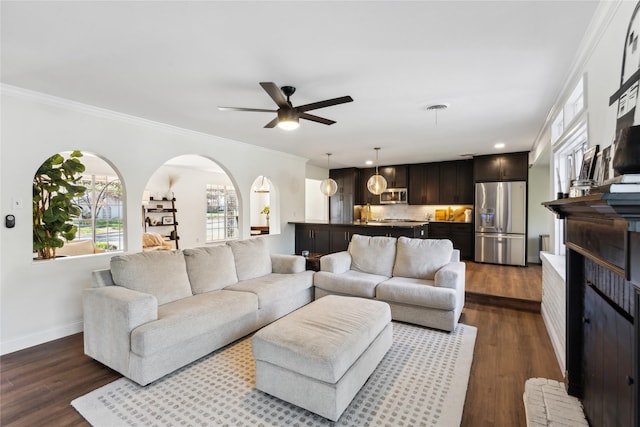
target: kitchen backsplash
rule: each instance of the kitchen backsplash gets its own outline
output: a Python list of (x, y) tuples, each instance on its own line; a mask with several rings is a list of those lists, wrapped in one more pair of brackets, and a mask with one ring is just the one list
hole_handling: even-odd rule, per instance
[[(448, 209), (449, 207), (454, 211), (459, 208), (473, 209), (473, 205), (417, 205), (400, 204), (396, 205), (370, 205), (372, 214), (371, 216), (374, 220), (385, 219), (404, 219), (420, 221), (427, 220), (435, 220), (436, 214), (436, 209)], [(359, 219), (363, 209), (366, 209), (366, 205), (356, 205), (354, 208), (354, 219)]]

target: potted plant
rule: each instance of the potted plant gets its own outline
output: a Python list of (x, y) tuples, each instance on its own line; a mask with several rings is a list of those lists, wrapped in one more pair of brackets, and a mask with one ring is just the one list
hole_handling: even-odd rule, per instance
[(83, 153), (77, 151), (73, 151), (67, 160), (60, 154), (56, 154), (47, 159), (36, 172), (33, 182), (33, 248), (40, 259), (54, 258), (56, 249), (64, 245), (64, 240), (74, 240), (78, 228), (70, 222), (81, 214), (81, 208), (74, 203), (74, 198), (81, 196), (85, 193), (86, 188), (78, 183), (86, 167), (79, 160)]

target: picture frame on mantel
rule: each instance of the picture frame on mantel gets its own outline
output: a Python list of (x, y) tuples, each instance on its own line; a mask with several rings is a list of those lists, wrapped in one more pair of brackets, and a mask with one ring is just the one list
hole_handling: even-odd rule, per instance
[(613, 177), (612, 172), (611, 155), (612, 145), (610, 145), (602, 150), (601, 163), (601, 182), (603, 183)]
[(600, 152), (596, 154), (595, 165), (595, 167), (593, 177), (595, 184), (598, 185), (602, 184), (603, 180), (602, 154), (604, 153)]
[(596, 155), (598, 152), (599, 145), (595, 145), (595, 146), (588, 148), (584, 153), (581, 170), (580, 169), (579, 180), (586, 180), (593, 179), (595, 170)]

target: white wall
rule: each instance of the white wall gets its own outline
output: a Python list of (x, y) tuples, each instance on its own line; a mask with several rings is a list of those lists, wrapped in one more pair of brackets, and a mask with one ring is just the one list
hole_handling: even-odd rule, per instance
[(305, 221), (329, 221), (329, 198), (320, 191), (320, 184), (323, 180), (311, 179), (307, 178), (305, 182)]
[(109, 161), (122, 178), (125, 191), (125, 244), (130, 253), (141, 250), (142, 226), (140, 204), (147, 182), (154, 172), (169, 159), (183, 154), (198, 154), (213, 160), (225, 170), (239, 190), (241, 239), (249, 237), (249, 196), (256, 169), (264, 171), (279, 189), (280, 221), (281, 234), (267, 237), (272, 252), (294, 253), (294, 229), (287, 221), (304, 220), (304, 190), (306, 159), (222, 138), (160, 124), (3, 85), (2, 92), (0, 170), (0, 196), (3, 215), (12, 214), (16, 215), (16, 228), (1, 228), (0, 241), (0, 353), (7, 353), (80, 331), (82, 327), (81, 293), (83, 288), (90, 286), (92, 269), (108, 268), (110, 254), (45, 261), (32, 261), (31, 186), (34, 172), (46, 158), (54, 153), (74, 149), (94, 153)]
[(539, 236), (545, 234), (550, 234), (548, 215), (549, 211), (541, 203), (552, 199), (549, 195), (549, 170), (548, 165), (545, 166), (534, 166), (529, 169), (528, 210), (528, 239), (527, 246), (529, 263), (540, 263), (539, 252)]

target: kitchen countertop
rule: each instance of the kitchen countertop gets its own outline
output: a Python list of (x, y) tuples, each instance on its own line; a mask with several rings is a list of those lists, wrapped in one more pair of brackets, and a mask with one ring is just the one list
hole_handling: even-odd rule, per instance
[(452, 223), (471, 224), (458, 221), (425, 221), (411, 220), (397, 219), (399, 220), (391, 219), (375, 221), (358, 221), (338, 223), (334, 223), (323, 221), (290, 221), (289, 224), (318, 225), (339, 226), (343, 225), (350, 226), (373, 227), (392, 227), (411, 228), (418, 227), (432, 223)]

